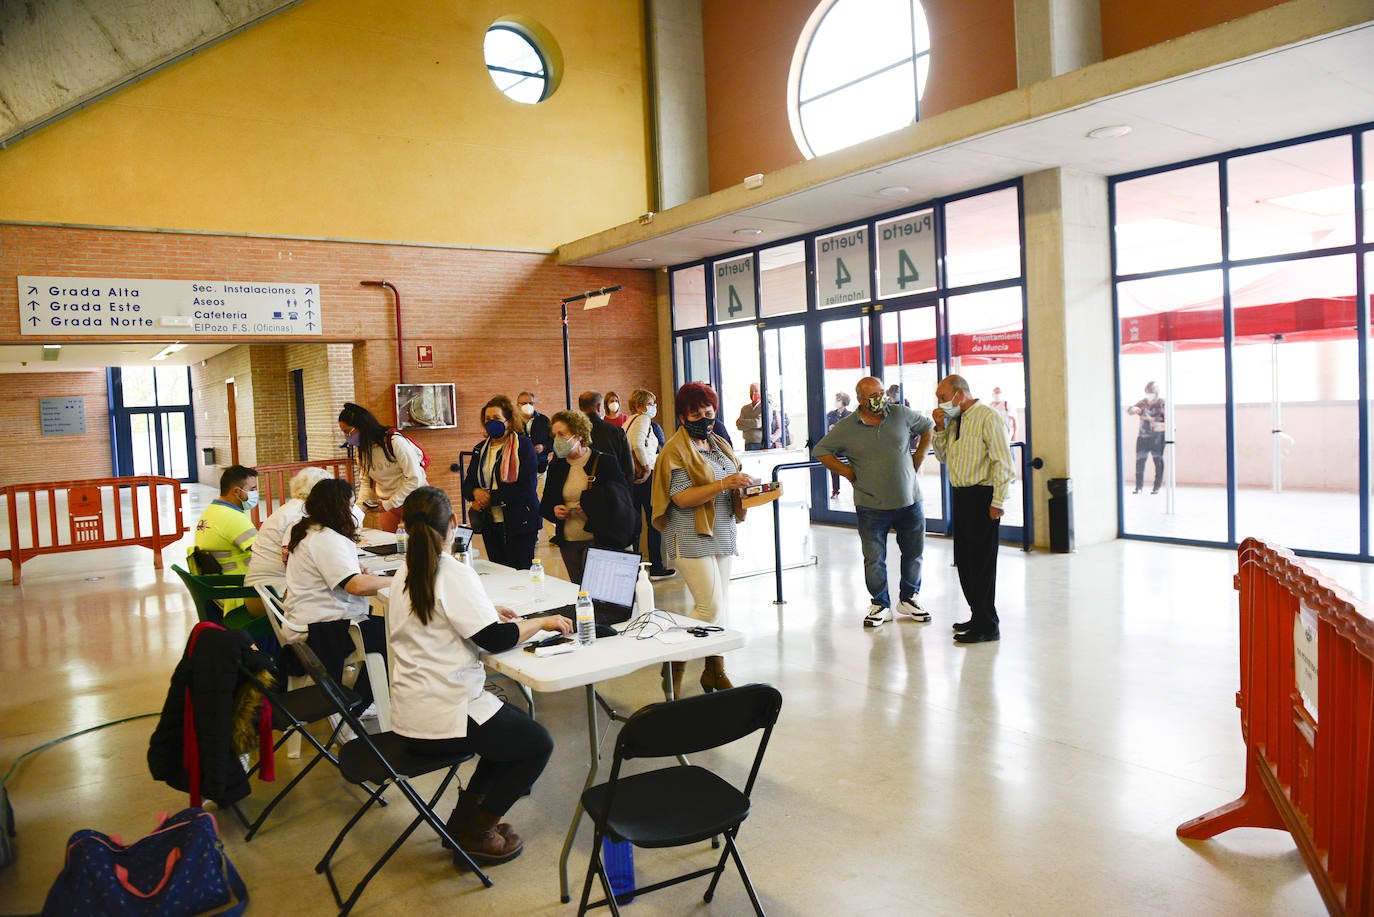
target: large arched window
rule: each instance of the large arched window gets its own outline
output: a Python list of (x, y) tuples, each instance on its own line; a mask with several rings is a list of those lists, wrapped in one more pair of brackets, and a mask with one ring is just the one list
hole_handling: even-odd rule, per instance
[(929, 68), (929, 29), (919, 0), (830, 0), (818, 7), (796, 56), (790, 85), (794, 88), (790, 111), (794, 134), (801, 149), (809, 159), (904, 127), (920, 120), (920, 98), (924, 90)]

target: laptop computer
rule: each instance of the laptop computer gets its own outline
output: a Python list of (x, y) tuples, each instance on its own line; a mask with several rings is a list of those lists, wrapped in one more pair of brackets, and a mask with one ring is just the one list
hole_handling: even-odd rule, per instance
[[(634, 613), (635, 590), (641, 558), (638, 554), (594, 548), (589, 548), (587, 555), (581, 587), (592, 600), (599, 636), (603, 635), (602, 628), (628, 621)], [(575, 621), (575, 608), (573, 604), (534, 614), (534, 616), (560, 614)]]

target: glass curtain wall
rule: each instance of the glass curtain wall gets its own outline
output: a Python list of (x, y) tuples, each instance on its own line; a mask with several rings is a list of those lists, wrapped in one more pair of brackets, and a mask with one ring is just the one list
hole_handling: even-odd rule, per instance
[[(949, 371), (967, 372), (976, 394), (1004, 413), (1009, 436), (1021, 441), (1028, 430), (1026, 365), (1023, 357), (1024, 295), (1020, 183), (1010, 183), (828, 229), (811, 236), (679, 267), (671, 273), (677, 382), (710, 376), (722, 397), (722, 417), (739, 447), (743, 430), (736, 428), (752, 384), (759, 384), (766, 411), (763, 466), (807, 459), (806, 446), (824, 435), (844, 395), (852, 412), (854, 386), (862, 376), (876, 375), (897, 390), (899, 399), (924, 412), (932, 410), (935, 385)], [(820, 471), (813, 472), (812, 517), (829, 521), (853, 521), (853, 502), (847, 485)], [(944, 531), (943, 469), (929, 457), (922, 468), (922, 490), (931, 531)], [(1004, 528), (1004, 538), (1018, 538), (1023, 513), (1018, 492)]]
[(1370, 229), (1357, 236), (1357, 208), (1368, 214), (1368, 195), (1357, 201), (1356, 166), (1367, 174), (1369, 152), (1356, 153), (1367, 134), (1351, 130), (1218, 157), (1213, 160), (1113, 180), (1115, 302), (1119, 329), (1118, 368), (1122, 535), (1230, 545), (1254, 535), (1309, 554), (1369, 557), (1369, 452), (1368, 277)]

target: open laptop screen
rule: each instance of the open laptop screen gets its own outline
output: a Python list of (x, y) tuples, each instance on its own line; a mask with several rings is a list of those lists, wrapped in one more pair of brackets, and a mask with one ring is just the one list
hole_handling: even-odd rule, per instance
[(628, 610), (632, 608), (640, 559), (639, 555), (590, 547), (587, 555), (581, 587), (593, 601), (622, 606)]

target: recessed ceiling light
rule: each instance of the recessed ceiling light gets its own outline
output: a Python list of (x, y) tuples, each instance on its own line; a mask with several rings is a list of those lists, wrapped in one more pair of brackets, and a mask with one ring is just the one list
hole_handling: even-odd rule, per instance
[(894, 197), (903, 196), (911, 193), (911, 188), (904, 185), (893, 185), (885, 187), (879, 189), (877, 193), (884, 196)]
[(161, 360), (165, 359), (172, 354), (176, 353), (186, 348), (187, 344), (178, 342), (168, 345), (150, 358), (152, 360)]
[(653, 263), (655, 259), (648, 257), (635, 257), (631, 259), (632, 263), (646, 264)]
[(757, 236), (762, 234), (763, 230), (758, 228), (747, 227), (745, 228), (740, 228), (733, 231), (733, 234), (741, 236)]
[(1133, 129), (1128, 125), (1109, 125), (1096, 128), (1088, 132), (1086, 136), (1091, 139), (1109, 139), (1122, 137), (1131, 133)]

